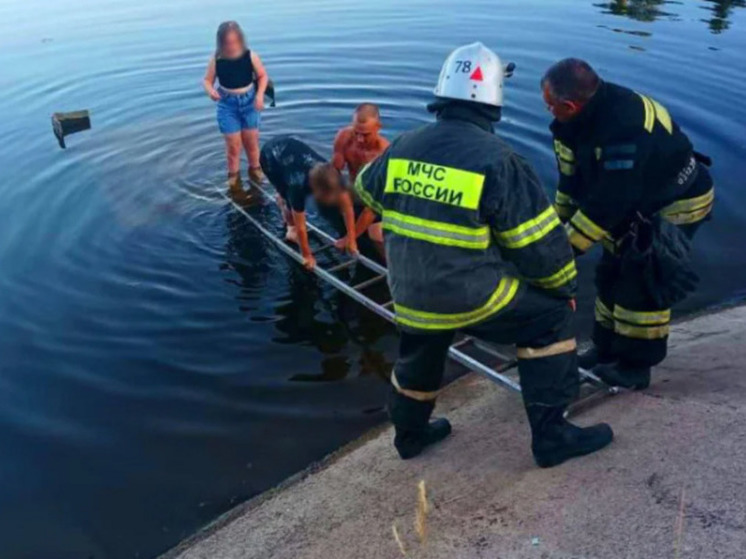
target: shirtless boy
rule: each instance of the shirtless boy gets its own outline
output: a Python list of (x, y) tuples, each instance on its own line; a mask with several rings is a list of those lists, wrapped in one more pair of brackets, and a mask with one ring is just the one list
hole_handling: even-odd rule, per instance
[[(335, 139), (332, 163), (340, 172), (347, 168), (351, 185), (354, 181), (359, 171), (368, 163), (380, 155), (389, 146), (389, 142), (380, 135), (381, 126), (379, 109), (377, 105), (370, 103), (363, 103), (356, 108), (351, 125), (340, 130)], [(357, 237), (367, 231), (370, 238), (377, 243), (383, 243), (381, 223), (376, 221), (378, 216), (367, 207), (358, 211), (358, 215), (355, 227), (355, 233)], [(341, 239), (337, 242), (342, 246), (346, 243), (345, 239)]]

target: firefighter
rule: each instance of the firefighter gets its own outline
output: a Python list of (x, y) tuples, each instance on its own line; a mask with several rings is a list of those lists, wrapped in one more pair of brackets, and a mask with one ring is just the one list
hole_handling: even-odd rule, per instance
[(390, 283), (400, 335), (399, 355), (392, 374), (388, 410), (395, 429), (394, 445), (402, 459), (414, 458), (427, 446), (446, 438), (452, 429), (446, 418), (429, 421), (441, 383), (447, 352), (458, 330), (494, 343), (516, 344), (522, 393), (531, 429), (533, 455), (539, 467), (552, 467), (570, 458), (594, 452), (610, 443), (614, 434), (606, 423), (582, 429), (569, 423), (562, 416), (578, 392), (579, 382), (573, 325), (576, 270), (572, 252), (557, 215), (529, 164), (493, 133), (493, 125), (500, 120), (504, 69), (497, 55), (478, 42), (454, 50), (444, 63), (429, 111), (436, 114), (437, 121), (397, 137), (389, 148), (360, 172), (354, 186), (362, 201), (382, 217)]
[[(666, 357), (672, 303), (679, 301), (690, 286), (677, 293), (675, 284), (655, 285), (656, 265), (634, 266), (630, 255), (641, 227), (653, 227), (654, 231), (672, 229), (666, 235), (672, 242), (659, 240), (652, 243), (653, 258), (676, 248), (675, 243), (686, 245), (680, 253), (687, 254), (688, 241), (700, 225), (709, 218), (714, 199), (713, 184), (707, 168), (708, 158), (693, 151), (692, 144), (662, 104), (650, 97), (602, 80), (585, 61), (567, 58), (551, 66), (541, 81), (545, 103), (555, 118), (551, 125), (560, 178), (555, 203), (560, 218), (565, 222), (570, 241), (577, 254), (586, 253), (595, 243), (602, 243), (604, 251), (596, 271), (597, 298), (595, 304), (594, 347), (580, 356), (580, 366), (593, 369), (608, 384), (642, 390), (650, 384), (651, 369)], [(671, 265), (670, 261), (658, 258), (658, 266), (668, 267), (664, 274), (670, 276), (682, 271), (685, 263)]]

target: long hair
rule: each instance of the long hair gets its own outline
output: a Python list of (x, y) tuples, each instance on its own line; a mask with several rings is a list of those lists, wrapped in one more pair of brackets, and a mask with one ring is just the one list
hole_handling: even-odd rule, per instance
[(216, 36), (216, 45), (215, 58), (220, 58), (223, 53), (223, 49), (226, 38), (229, 33), (233, 32), (237, 33), (245, 51), (246, 47), (245, 36), (239, 24), (234, 21), (225, 21), (219, 25)]

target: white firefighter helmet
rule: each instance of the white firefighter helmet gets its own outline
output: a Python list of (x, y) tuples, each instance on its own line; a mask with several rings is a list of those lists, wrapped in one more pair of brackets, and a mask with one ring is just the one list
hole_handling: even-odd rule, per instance
[(503, 82), (506, 73), (499, 57), (479, 41), (456, 49), (448, 56), (443, 66), (435, 90), (436, 97), (476, 102), (499, 107), (503, 106)]

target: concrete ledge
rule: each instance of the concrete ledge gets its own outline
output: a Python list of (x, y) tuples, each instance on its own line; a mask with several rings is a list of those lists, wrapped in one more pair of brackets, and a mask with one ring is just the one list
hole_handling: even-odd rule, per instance
[[(743, 559), (746, 555), (746, 380), (741, 372), (746, 356), (746, 306), (680, 323), (673, 332), (671, 357), (655, 372), (653, 387), (644, 393), (625, 393), (609, 399), (575, 419), (582, 424), (608, 420), (618, 436), (610, 449), (547, 471), (534, 467), (528, 445), (528, 429), (519, 398), (473, 375), (467, 376), (446, 388), (437, 412), (448, 415), (454, 426), (453, 436), (420, 458), (404, 463), (394, 455), (389, 428), (382, 428), (332, 456), (322, 464), (233, 511), (163, 557), (186, 559), (311, 558), (330, 559), (403, 557), (391, 531), (395, 523), (408, 557), (518, 559), (622, 558)], [(431, 508), (425, 545), (414, 534), (417, 482), (426, 479)]]

